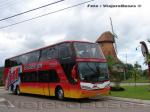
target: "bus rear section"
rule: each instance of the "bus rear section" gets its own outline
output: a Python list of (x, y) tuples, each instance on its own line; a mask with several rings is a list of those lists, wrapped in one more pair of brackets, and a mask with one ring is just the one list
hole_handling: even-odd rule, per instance
[(109, 86), (110, 84), (107, 64), (102, 52), (98, 45), (94, 43), (74, 41), (66, 41), (68, 42), (63, 42), (50, 46), (46, 47), (26, 53), (10, 58), (5, 61), (5, 67), (4, 71), (3, 80), (6, 89), (16, 94), (24, 93), (44, 95), (47, 96), (54, 96), (59, 99), (63, 99), (64, 97), (69, 98), (84, 98), (93, 97), (99, 95), (105, 95), (109, 94), (110, 87)]

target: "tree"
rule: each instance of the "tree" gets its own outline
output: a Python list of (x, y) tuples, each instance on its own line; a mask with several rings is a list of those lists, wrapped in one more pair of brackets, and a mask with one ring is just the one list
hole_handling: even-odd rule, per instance
[(133, 76), (135, 83), (135, 87), (136, 85), (137, 78), (138, 79), (140, 79), (143, 73), (142, 72), (141, 66), (140, 63), (139, 65), (137, 61), (134, 65), (134, 69), (132, 71), (132, 78)]
[[(114, 82), (115, 86), (116, 87), (112, 87), (112, 90), (118, 90), (116, 91), (120, 90), (124, 90), (124, 89), (120, 87), (121, 79), (121, 74), (119, 72), (115, 71), (113, 71), (113, 66), (114, 68), (116, 64), (117, 65), (115, 62), (115, 59), (111, 56), (107, 56), (106, 58), (107, 60), (109, 71), (110, 76), (110, 80)], [(120, 63), (121, 66), (123, 63)], [(120, 64), (118, 64), (118, 65), (119, 65)]]
[(148, 69), (144, 69), (146, 70), (143, 70), (143, 77), (146, 79), (150, 78), (148, 76)]
[(132, 64), (128, 63), (124, 65), (125, 67), (125, 74), (126, 72), (125, 76), (126, 74), (126, 79), (128, 79), (132, 78), (132, 72), (134, 68)]
[(109, 70), (110, 74), (111, 74), (113, 67), (115, 64), (115, 60), (112, 56), (108, 56), (106, 57), (107, 61)]
[(132, 70), (133, 69), (133, 65), (129, 63), (128, 63), (126, 64), (125, 65), (127, 70)]

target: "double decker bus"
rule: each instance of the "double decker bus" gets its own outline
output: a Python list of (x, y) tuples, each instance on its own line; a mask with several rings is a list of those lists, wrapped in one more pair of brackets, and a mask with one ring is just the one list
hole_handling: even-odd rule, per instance
[(69, 98), (84, 98), (93, 97), (98, 95), (109, 94), (110, 86), (109, 76), (108, 71), (106, 60), (98, 44), (89, 42), (77, 41), (66, 41), (52, 45), (22, 54), (5, 60), (5, 66), (4, 70), (3, 81), (5, 85), (5, 89), (16, 94), (24, 93), (44, 95), (47, 96), (55, 96), (59, 99), (63, 99), (64, 97)]

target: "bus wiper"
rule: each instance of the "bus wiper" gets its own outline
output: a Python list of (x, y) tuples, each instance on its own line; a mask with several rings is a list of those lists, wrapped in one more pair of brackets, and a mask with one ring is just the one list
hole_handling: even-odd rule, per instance
[(99, 74), (91, 67), (89, 67), (91, 66), (87, 63), (89, 62), (86, 63), (88, 67), (94, 74)]

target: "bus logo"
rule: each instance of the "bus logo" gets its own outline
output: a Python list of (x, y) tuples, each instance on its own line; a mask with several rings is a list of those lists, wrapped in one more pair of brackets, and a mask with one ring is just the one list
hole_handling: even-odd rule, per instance
[(95, 84), (94, 83), (93, 88), (97, 88), (97, 84)]

